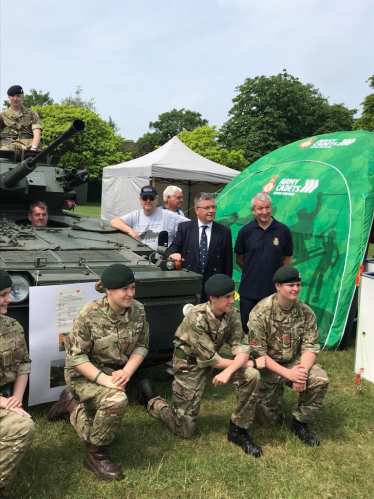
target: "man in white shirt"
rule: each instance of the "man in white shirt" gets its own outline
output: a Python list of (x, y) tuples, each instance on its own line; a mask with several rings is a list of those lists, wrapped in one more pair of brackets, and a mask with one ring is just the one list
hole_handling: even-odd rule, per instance
[(109, 225), (126, 233), (151, 247), (152, 249), (156, 250), (158, 245), (158, 237), (161, 231), (168, 231), (168, 245), (170, 245), (174, 237), (179, 223), (185, 221), (189, 221), (186, 217), (177, 214), (168, 210), (164, 210), (157, 207), (158, 199), (158, 194), (156, 190), (153, 186), (148, 185), (141, 188), (139, 199), (142, 209), (133, 211), (123, 216), (112, 219)]

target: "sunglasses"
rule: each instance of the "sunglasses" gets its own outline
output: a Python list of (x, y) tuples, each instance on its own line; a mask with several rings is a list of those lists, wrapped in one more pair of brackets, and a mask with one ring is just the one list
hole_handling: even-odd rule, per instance
[(154, 201), (155, 199), (155, 197), (154, 196), (146, 195), (147, 196), (142, 196), (142, 200), (145, 201)]

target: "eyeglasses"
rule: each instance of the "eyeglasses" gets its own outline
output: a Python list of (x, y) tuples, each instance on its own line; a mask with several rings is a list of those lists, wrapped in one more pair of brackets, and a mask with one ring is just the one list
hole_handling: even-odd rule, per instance
[(202, 209), (206, 211), (212, 210), (216, 210), (217, 206), (216, 205), (212, 205), (210, 206), (202, 207), (198, 206), (195, 208), (200, 209)]
[(147, 196), (142, 196), (142, 200), (145, 201), (154, 201), (155, 199), (155, 197), (154, 196), (146, 195)]

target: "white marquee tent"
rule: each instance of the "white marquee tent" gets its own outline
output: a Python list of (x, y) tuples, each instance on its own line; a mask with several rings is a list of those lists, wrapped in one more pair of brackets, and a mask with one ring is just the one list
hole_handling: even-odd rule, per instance
[[(217, 192), (238, 175), (238, 171), (219, 164), (205, 158), (192, 151), (175, 136), (160, 148), (148, 154), (136, 159), (113, 166), (103, 168), (102, 193), (101, 219), (108, 220), (140, 208), (139, 199), (139, 193), (142, 186), (152, 183), (156, 188), (160, 197), (159, 205), (162, 205), (162, 194), (167, 185), (176, 185), (182, 189), (184, 194), (184, 203), (181, 208), (186, 212), (193, 206), (193, 200), (195, 195), (200, 192)], [(193, 216), (192, 209), (189, 213)]]

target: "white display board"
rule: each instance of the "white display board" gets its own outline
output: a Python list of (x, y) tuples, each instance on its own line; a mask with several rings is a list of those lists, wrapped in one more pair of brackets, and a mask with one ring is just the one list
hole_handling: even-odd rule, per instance
[(64, 337), (71, 329), (75, 317), (84, 304), (103, 296), (95, 290), (95, 282), (88, 283), (30, 287), (29, 308), (29, 351), (32, 362), (29, 389), (29, 406), (50, 402), (58, 400), (59, 396), (65, 385), (63, 374), (65, 363), (65, 352), (63, 342)]
[(361, 276), (360, 287), (359, 304), (358, 323), (356, 341), (355, 364), (355, 372), (359, 373), (360, 369), (364, 369), (362, 373), (362, 377), (374, 383), (374, 272), (372, 273), (363, 273)]

